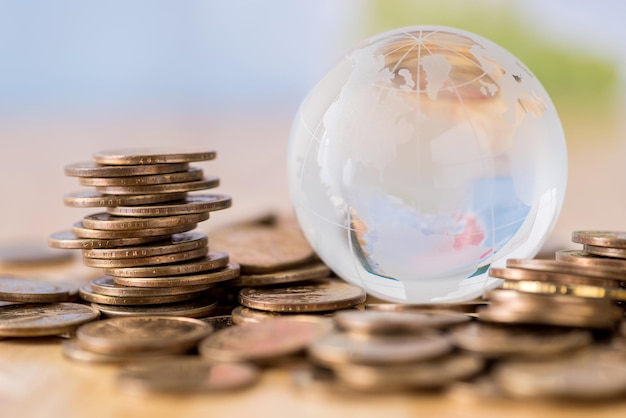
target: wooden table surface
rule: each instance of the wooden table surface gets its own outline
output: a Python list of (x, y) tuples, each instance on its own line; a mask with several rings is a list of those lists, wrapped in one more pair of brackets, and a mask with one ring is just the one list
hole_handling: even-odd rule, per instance
[[(247, 389), (232, 393), (208, 394), (184, 396), (142, 395), (126, 392), (116, 386), (116, 375), (120, 366), (86, 364), (73, 362), (64, 358), (61, 349), (62, 338), (11, 338), (0, 340), (0, 418), (25, 417), (117, 417), (255, 417), (360, 417), (505, 417), (622, 417), (626, 417), (626, 400), (607, 403), (577, 404), (484, 399), (442, 393), (357, 394), (338, 390), (323, 382), (308, 379), (305, 374), (278, 368), (264, 370), (259, 383)], [(30, 267), (0, 267), (0, 274), (12, 274), (27, 277), (44, 277), (48, 280), (83, 281), (94, 276), (94, 271), (75, 261), (54, 266)]]

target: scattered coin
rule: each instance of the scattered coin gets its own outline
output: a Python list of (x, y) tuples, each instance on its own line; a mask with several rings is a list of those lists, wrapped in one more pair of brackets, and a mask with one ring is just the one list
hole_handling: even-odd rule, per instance
[(106, 259), (84, 258), (83, 263), (87, 266), (91, 267), (111, 269), (112, 268), (127, 268), (147, 266), (153, 266), (169, 264), (198, 259), (198, 258), (206, 256), (208, 253), (208, 247), (204, 247), (202, 248), (198, 248), (188, 251), (146, 257), (118, 259)]
[(426, 330), (437, 328), (445, 328), (465, 323), (470, 321), (470, 317), (462, 313), (454, 312), (435, 311), (429, 312), (391, 311), (387, 312), (374, 310), (366, 311), (345, 310), (335, 313), (334, 320), (338, 327), (346, 331), (368, 334), (383, 334), (406, 333), (424, 332)]
[(262, 310), (285, 312), (305, 312), (328, 311), (348, 308), (364, 302), (366, 297), (365, 291), (358, 287), (342, 281), (329, 279), (315, 279), (300, 285), (265, 288), (243, 288), (239, 294), (239, 302), (246, 307)]
[(186, 171), (189, 167), (188, 163), (152, 164), (118, 166), (104, 165), (99, 164), (89, 161), (70, 164), (65, 166), (65, 175), (73, 177), (122, 177), (148, 175), (162, 174)]
[(196, 343), (207, 336), (213, 331), (210, 325), (198, 319), (167, 316), (148, 316), (144, 317), (129, 317), (104, 319), (81, 326), (77, 331), (76, 335), (80, 346), (91, 351), (99, 353), (157, 352), (168, 353), (177, 353), (184, 352), (195, 346)]
[(309, 354), (314, 361), (325, 366), (333, 368), (337, 365), (348, 364), (391, 365), (407, 364), (428, 360), (445, 355), (451, 351), (452, 347), (450, 343), (444, 336), (432, 334), (370, 336), (336, 332), (314, 340), (309, 349)]
[(78, 326), (97, 319), (99, 315), (98, 311), (88, 306), (74, 303), (47, 303), (43, 304), (17, 304), (0, 307), (0, 336), (7, 337), (32, 337), (58, 335), (74, 331)]
[[(217, 251), (211, 251), (205, 256), (185, 263), (158, 265), (141, 267), (107, 268), (103, 270), (105, 274), (116, 277), (134, 277), (138, 278), (171, 276), (204, 272), (218, 269), (226, 266), (229, 262), (229, 256), (225, 253)], [(116, 280), (117, 283), (122, 284), (120, 282)]]
[(167, 287), (190, 286), (216, 283), (231, 280), (239, 275), (239, 267), (236, 263), (230, 262), (225, 266), (196, 274), (184, 274), (168, 276), (142, 277), (144, 276), (130, 277), (114, 276), (115, 283), (125, 286), (146, 287)]
[(150, 297), (176, 295), (180, 294), (202, 292), (212, 288), (212, 284), (207, 284), (188, 286), (164, 287), (146, 287), (122, 286), (115, 283), (113, 277), (109, 276), (102, 276), (92, 280), (90, 284), (92, 291), (104, 295), (118, 297)]
[(68, 288), (62, 285), (58, 285), (9, 276), (4, 275), (0, 275), (0, 300), (11, 302), (38, 303), (51, 303), (67, 301), (70, 297)]
[(312, 341), (329, 332), (333, 329), (332, 321), (324, 318), (297, 315), (292, 317), (281, 317), (253, 324), (236, 325), (217, 332), (205, 339), (199, 345), (198, 350), (203, 357), (212, 361), (223, 362), (238, 362), (242, 361), (259, 362), (267, 362), (282, 357), (298, 353), (304, 350)]
[(144, 218), (122, 217), (117, 216), (106, 213), (98, 213), (90, 215), (84, 217), (82, 221), (82, 227), (89, 229), (113, 231), (122, 231), (157, 228), (167, 228), (192, 224), (196, 224), (209, 218), (209, 213), (192, 214), (161, 217)]
[(166, 216), (208, 212), (226, 209), (231, 206), (231, 196), (215, 194), (198, 194), (187, 196), (184, 200), (158, 205), (126, 206), (117, 206), (107, 208), (107, 212), (112, 215), (127, 216), (149, 217), (154, 216)]
[(162, 193), (173, 193), (197, 191), (213, 188), (219, 186), (219, 178), (214, 176), (207, 176), (201, 180), (185, 182), (148, 185), (144, 186), (97, 186), (96, 191), (103, 194), (122, 195), (153, 194)]
[(484, 323), (471, 323), (452, 330), (450, 335), (454, 343), (463, 349), (489, 358), (509, 356), (524, 357), (534, 357), (540, 359), (569, 352), (573, 350), (589, 346), (592, 342), (592, 335), (588, 330), (555, 327), (501, 326)]
[(292, 268), (272, 273), (240, 275), (237, 279), (231, 280), (228, 284), (235, 287), (257, 287), (301, 282), (314, 279), (330, 277), (331, 271), (324, 263), (318, 262), (319, 263), (309, 264), (299, 267)]
[(173, 316), (195, 318), (200, 318), (208, 316), (215, 312), (218, 302), (211, 296), (206, 296), (199, 299), (195, 299), (187, 302), (180, 302), (161, 305), (147, 305), (133, 306), (107, 305), (92, 303), (92, 307), (98, 310), (104, 317), (126, 317), (149, 316)]
[(84, 186), (91, 186), (95, 187), (102, 186), (138, 186), (196, 181), (203, 179), (203, 169), (192, 167), (185, 171), (163, 174), (115, 177), (84, 177), (79, 179), (79, 183)]
[(82, 250), (83, 257), (89, 258), (108, 259), (117, 259), (138, 258), (183, 252), (205, 247), (209, 244), (207, 235), (201, 232), (189, 232), (187, 233), (175, 234), (170, 237), (161, 240), (149, 245), (144, 245), (133, 247), (117, 248), (90, 249)]
[(90, 284), (84, 284), (79, 291), (80, 296), (83, 300), (101, 305), (114, 305), (125, 306), (152, 305), (169, 304), (175, 302), (181, 302), (197, 298), (204, 294), (204, 291), (200, 291), (192, 293), (181, 293), (169, 295), (130, 296), (115, 296), (103, 295), (95, 292)]
[(186, 150), (163, 148), (132, 148), (130, 149), (121, 149), (101, 151), (94, 154), (92, 158), (93, 162), (99, 164), (120, 165), (164, 164), (193, 162), (211, 160), (216, 157), (215, 151)]
[(229, 253), (232, 259), (240, 265), (243, 274), (262, 274), (276, 272), (301, 265), (315, 258), (315, 253), (298, 228), (280, 228), (273, 225), (265, 225), (257, 223), (249, 223), (244, 225), (237, 225), (216, 230), (211, 236), (212, 247)]
[(595, 246), (621, 248), (626, 248), (626, 232), (614, 231), (605, 231), (592, 230), (588, 231), (576, 231), (572, 232), (572, 242)]
[(110, 239), (78, 238), (72, 231), (63, 231), (49, 235), (48, 242), (48, 246), (59, 249), (99, 249), (106, 248), (108, 249), (155, 242), (164, 239), (160, 236), (150, 237), (120, 238)]
[(71, 207), (103, 207), (126, 206), (140, 205), (160, 203), (179, 200), (185, 198), (186, 192), (150, 194), (128, 195), (110, 195), (104, 194), (89, 190), (91, 191), (80, 191), (64, 195), (64, 204)]
[(259, 377), (259, 369), (251, 364), (237, 363), (212, 364), (200, 358), (174, 357), (164, 361), (158, 361), (132, 366), (121, 371), (117, 378), (117, 382), (123, 389), (135, 392), (183, 394), (230, 391), (247, 387), (255, 383)]

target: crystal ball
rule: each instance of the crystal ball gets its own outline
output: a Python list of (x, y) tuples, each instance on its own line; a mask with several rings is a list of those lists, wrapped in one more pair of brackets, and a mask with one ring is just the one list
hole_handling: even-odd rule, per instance
[(564, 198), (567, 176), (567, 149), (561, 123), (550, 97), (535, 76), (513, 54), (486, 38), (454, 28), (415, 26), (394, 30), (372, 37), (353, 48), (316, 84), (303, 101), (294, 119), (287, 152), (289, 194), (301, 229), (318, 255), (338, 276), (365, 289), (371, 295), (389, 301), (408, 303), (459, 302), (469, 300), (500, 284), (500, 280), (488, 276), (489, 267), (504, 266), (507, 258), (527, 258), (536, 255), (556, 222)]

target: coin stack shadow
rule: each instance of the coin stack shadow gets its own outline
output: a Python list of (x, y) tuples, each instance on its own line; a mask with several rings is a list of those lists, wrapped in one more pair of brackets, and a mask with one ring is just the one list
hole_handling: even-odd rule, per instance
[(209, 251), (207, 234), (193, 230), (198, 223), (208, 219), (210, 212), (231, 207), (231, 197), (219, 194), (187, 194), (219, 186), (219, 179), (214, 176), (204, 176), (202, 169), (188, 166), (190, 162), (204, 161), (216, 158), (213, 151), (191, 152), (160, 152), (153, 150), (131, 150), (99, 151), (92, 156), (92, 161), (67, 165), (64, 172), (69, 176), (78, 177), (81, 185), (95, 187), (95, 191), (83, 191), (66, 195), (64, 201), (67, 206), (83, 208), (106, 208), (106, 211), (88, 215), (73, 225), (72, 229), (51, 235), (48, 242), (51, 247), (82, 250), (83, 262), (87, 266), (103, 269), (104, 275), (81, 287), (78, 294), (106, 317), (123, 316), (160, 315), (203, 317), (214, 312), (218, 304), (212, 289), (215, 283), (237, 277), (239, 273), (239, 265), (229, 261), (229, 254), (218, 251)]

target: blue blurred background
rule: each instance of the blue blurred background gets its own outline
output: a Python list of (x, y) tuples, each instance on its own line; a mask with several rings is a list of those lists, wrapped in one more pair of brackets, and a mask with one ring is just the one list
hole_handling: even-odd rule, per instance
[(620, 0), (480, 1), (444, 0), (265, 0), (183, 0), (86, 1), (0, 0), (0, 194), (0, 241), (44, 237), (58, 230), (67, 229), (88, 212), (63, 206), (62, 194), (80, 189), (76, 179), (64, 177), (63, 165), (89, 159), (93, 152), (110, 148), (171, 145), (218, 150), (218, 160), (201, 164), (205, 172), (221, 176), (220, 192), (233, 195), (234, 206), (205, 224), (217, 224), (272, 211), (289, 212), (290, 206), (286, 189), (285, 156), (291, 120), (305, 94), (344, 52), (365, 38), (396, 27), (421, 24), (455, 26), (481, 34), (502, 45), (519, 57), (542, 81), (561, 113), (570, 151), (570, 180), (563, 213), (548, 247), (558, 247), (568, 243), (570, 230), (597, 228), (626, 229), (626, 198), (620, 197), (626, 185), (624, 131), (624, 87), (626, 79), (626, 28), (623, 24), (626, 7)]

